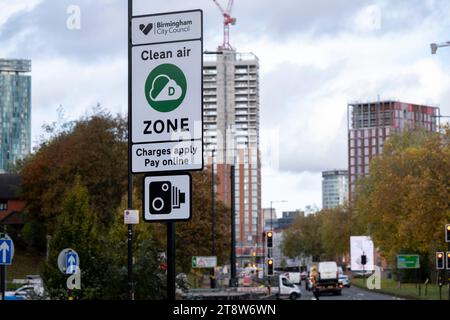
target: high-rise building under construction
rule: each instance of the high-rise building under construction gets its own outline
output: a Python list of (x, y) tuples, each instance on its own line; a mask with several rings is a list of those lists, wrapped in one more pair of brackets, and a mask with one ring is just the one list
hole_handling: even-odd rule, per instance
[(348, 166), (349, 188), (349, 200), (351, 201), (355, 188), (355, 183), (358, 177), (367, 175), (369, 172), (369, 165), (373, 158), (381, 156), (384, 142), (391, 135), (406, 130), (420, 127), (430, 132), (436, 131), (439, 114), (439, 108), (431, 106), (412, 104), (389, 100), (384, 101), (348, 104), (347, 120), (348, 124)]
[[(239, 53), (232, 49), (222, 49), (214, 55), (208, 54), (204, 56), (203, 82), (204, 86), (204, 127), (205, 161), (210, 167), (213, 162), (218, 181), (217, 188), (217, 196), (229, 207), (231, 203), (231, 191), (234, 187), (235, 212), (236, 252), (237, 262), (242, 265), (249, 263), (263, 263), (263, 256), (261, 194), (261, 184), (259, 136), (259, 62), (257, 57), (250, 53)], [(235, 186), (231, 185), (230, 176), (232, 165), (234, 165), (235, 177)]]

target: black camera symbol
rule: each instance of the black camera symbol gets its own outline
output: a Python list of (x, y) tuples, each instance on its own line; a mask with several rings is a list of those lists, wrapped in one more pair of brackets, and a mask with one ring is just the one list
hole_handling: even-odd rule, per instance
[(150, 214), (169, 214), (173, 211), (171, 210), (180, 208), (181, 204), (185, 203), (185, 193), (181, 192), (177, 187), (173, 186), (170, 181), (159, 181), (150, 183), (149, 194)]

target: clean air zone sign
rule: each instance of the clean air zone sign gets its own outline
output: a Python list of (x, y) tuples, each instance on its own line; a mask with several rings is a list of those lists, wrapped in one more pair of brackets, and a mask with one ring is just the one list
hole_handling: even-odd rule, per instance
[(132, 17), (131, 57), (132, 61), (131, 76), (132, 81), (131, 126), (131, 149), (132, 173), (139, 173), (169, 171), (203, 170), (203, 160), (202, 59), (203, 46), (202, 38), (202, 10), (190, 11)]

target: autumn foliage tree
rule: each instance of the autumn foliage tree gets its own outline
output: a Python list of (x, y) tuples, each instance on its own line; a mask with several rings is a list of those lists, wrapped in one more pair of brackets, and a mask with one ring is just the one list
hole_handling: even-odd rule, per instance
[(346, 205), (330, 209), (325, 209), (306, 215), (301, 215), (296, 218), (292, 226), (283, 233), (283, 238), (282, 247), (284, 254), (292, 258), (298, 257), (302, 255), (311, 256), (315, 261), (326, 260), (334, 260), (339, 262), (344, 255), (350, 252), (350, 235), (360, 234), (360, 229), (350, 208)]
[[(120, 116), (112, 116), (106, 112), (100, 110), (77, 121), (59, 123), (49, 126), (50, 137), (43, 140), (32, 155), (23, 162), (20, 172), (22, 179), (22, 195), (27, 204), (27, 216), (24, 230), (28, 243), (44, 251), (46, 235), (54, 235), (57, 230), (58, 221), (64, 210), (64, 200), (67, 193), (78, 179), (83, 187), (87, 189), (89, 209), (95, 220), (97, 230), (101, 235), (110, 234), (112, 227), (122, 231), (114, 231), (118, 239), (122, 239), (116, 250), (126, 253), (126, 228), (123, 224), (123, 220), (116, 218), (126, 207), (128, 167), (127, 120)], [(215, 234), (216, 250), (220, 263), (229, 263), (230, 233), (230, 211), (216, 198), (216, 220), (212, 220), (211, 174), (209, 170), (192, 173), (193, 181), (193, 204), (192, 221), (176, 224), (177, 265), (178, 271), (189, 272), (193, 255), (211, 255), (211, 225), (215, 224)], [(150, 224), (141, 221), (141, 226), (137, 230), (135, 242), (137, 252), (144, 248), (153, 247), (160, 252), (165, 250), (166, 226), (158, 223)], [(134, 195), (133, 200), (134, 208), (142, 210), (142, 175), (135, 175), (134, 180)], [(151, 257), (142, 255), (139, 261), (148, 261)], [(119, 265), (125, 263), (120, 258), (115, 260)], [(110, 242), (102, 246), (111, 246)]]
[[(88, 188), (90, 205), (97, 218), (98, 223), (107, 226), (109, 222), (109, 218), (119, 205), (127, 183), (127, 160), (126, 121), (119, 116), (113, 117), (109, 114), (102, 111), (91, 116), (85, 117), (75, 122), (58, 125), (64, 130), (56, 131), (57, 125), (49, 128), (53, 133), (49, 139), (41, 143), (34, 154), (25, 160), (21, 168), (22, 186), (22, 196), (26, 201), (29, 214), (27, 218), (28, 228), (34, 228), (33, 232), (28, 232), (33, 235), (31, 242), (42, 248), (42, 239), (46, 239), (44, 235), (53, 233), (57, 217), (61, 214), (64, 195), (73, 184), (76, 177), (79, 177), (83, 184)], [(40, 232), (35, 231), (40, 228)]]
[(446, 248), (444, 241), (444, 225), (450, 221), (450, 131), (448, 127), (440, 133), (427, 133), (421, 130), (409, 131), (391, 138), (384, 147), (382, 157), (373, 161), (370, 168), (370, 175), (360, 181), (357, 191), (355, 210), (360, 220), (367, 226), (367, 230), (373, 238), (376, 245), (391, 264), (395, 263), (395, 258), (398, 253), (418, 253), (426, 256), (440, 248)]

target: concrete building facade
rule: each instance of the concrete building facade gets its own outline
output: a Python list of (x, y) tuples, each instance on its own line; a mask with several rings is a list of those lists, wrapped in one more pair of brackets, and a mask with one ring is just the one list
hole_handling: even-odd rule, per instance
[[(262, 238), (261, 182), (259, 138), (259, 62), (257, 57), (250, 53), (239, 53), (233, 50), (222, 50), (220, 54), (204, 56), (203, 84), (204, 90), (204, 127), (205, 161), (209, 166), (214, 165), (214, 170), (218, 178), (217, 191), (218, 197), (227, 205), (231, 205), (231, 188), (234, 188), (235, 201), (236, 251), (237, 260), (241, 265), (253, 261), (253, 252), (256, 252), (256, 260), (262, 264), (264, 254)], [(234, 164), (235, 186), (231, 186), (230, 171)]]
[(336, 207), (340, 205), (344, 205), (348, 198), (348, 170), (329, 170), (322, 172), (322, 205), (323, 209), (331, 209)]

